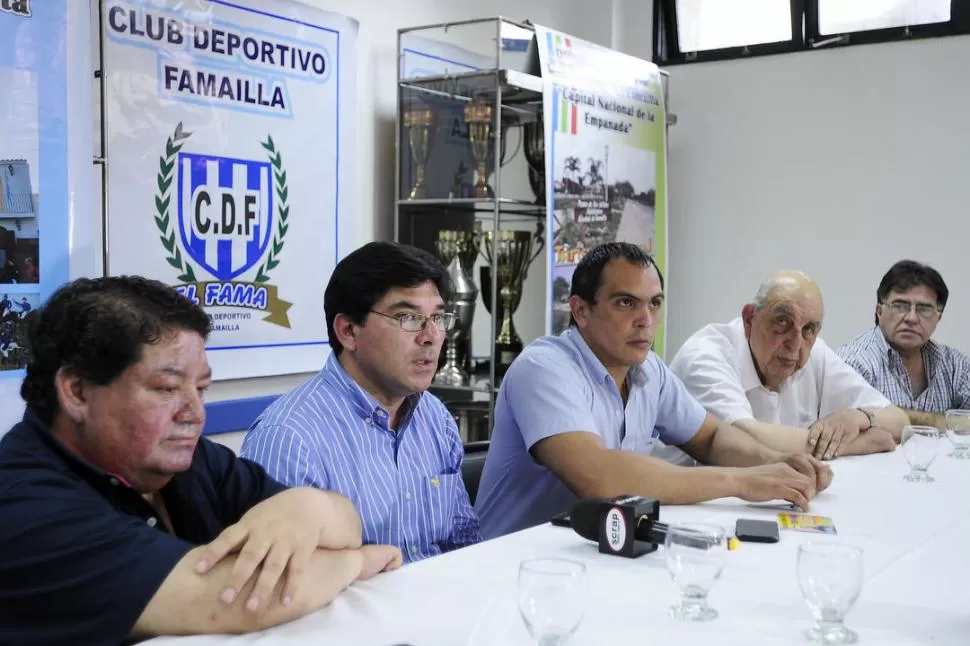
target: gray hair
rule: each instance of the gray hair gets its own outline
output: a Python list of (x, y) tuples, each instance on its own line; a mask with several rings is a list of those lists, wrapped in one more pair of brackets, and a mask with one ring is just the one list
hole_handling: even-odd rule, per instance
[[(758, 312), (762, 311), (768, 302), (770, 297), (777, 294), (779, 290), (800, 289), (802, 285), (811, 285), (817, 291), (817, 285), (802, 271), (787, 271), (776, 274), (762, 282), (757, 293), (751, 303)], [(819, 302), (824, 315), (824, 303), (818, 291)]]
[(767, 281), (761, 284), (757, 293), (750, 304), (754, 306), (757, 311), (761, 311), (764, 307), (767, 301), (770, 292), (774, 284)]

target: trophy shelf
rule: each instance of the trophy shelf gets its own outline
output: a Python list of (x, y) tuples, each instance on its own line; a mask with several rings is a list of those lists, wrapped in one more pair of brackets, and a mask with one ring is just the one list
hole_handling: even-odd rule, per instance
[(448, 331), (431, 390), (465, 426), (474, 427), (476, 440), (489, 438), (496, 397), (504, 375), (524, 345), (543, 333), (547, 264), (544, 248), (550, 239), (546, 205), (543, 108), (544, 81), (540, 76), (534, 28), (499, 17), (399, 30), (399, 66), (397, 82), (395, 240), (423, 248), (436, 256), (447, 271), (452, 284), (446, 307), (458, 315), (454, 329)]
[(490, 388), (487, 375), (472, 374), (469, 379), (469, 383), (465, 385), (449, 385), (433, 383), (429, 388), (430, 391), (437, 393), (460, 393), (467, 394), (471, 399), (476, 394), (482, 395), (483, 401), (487, 401), (490, 393), (494, 395), (498, 393), (499, 387)]
[(436, 213), (444, 210), (465, 213), (474, 213), (477, 220), (488, 222), (493, 220), (497, 208), (501, 222), (535, 222), (538, 218), (546, 218), (546, 207), (525, 199), (507, 198), (486, 199), (478, 198), (428, 198), (424, 199), (400, 199), (397, 204), (400, 208), (413, 211), (415, 216), (420, 216), (422, 212), (427, 213)]
[(491, 69), (455, 74), (428, 76), (407, 79), (399, 82), (400, 87), (419, 93), (446, 98), (457, 101), (470, 101), (474, 98), (493, 98), (501, 88), (502, 108), (513, 112), (536, 113), (542, 110), (543, 93), (543, 83), (540, 77), (510, 69)]

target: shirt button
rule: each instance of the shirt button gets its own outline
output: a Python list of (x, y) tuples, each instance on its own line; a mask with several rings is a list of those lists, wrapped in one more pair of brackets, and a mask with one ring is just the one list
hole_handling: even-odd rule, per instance
[(366, 425), (371, 423), (371, 418), (369, 417), (366, 417), (362, 418)]
[(406, 492), (405, 498), (407, 499), (405, 500), (411, 500), (411, 496), (410, 492)]
[(157, 518), (153, 517), (149, 517), (151, 518), (148, 518), (147, 523), (150, 527), (155, 527), (157, 524)]
[(378, 410), (377, 409), (376, 414), (379, 417), (383, 417), (384, 415), (384, 411), (382, 410)]
[(118, 486), (121, 482), (116, 478), (112, 477), (109, 481), (110, 485), (114, 486)]

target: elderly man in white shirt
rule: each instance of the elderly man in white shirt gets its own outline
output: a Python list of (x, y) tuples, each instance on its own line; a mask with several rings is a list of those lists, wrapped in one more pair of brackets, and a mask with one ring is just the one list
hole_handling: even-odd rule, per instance
[(726, 324), (709, 324), (688, 339), (671, 362), (670, 368), (709, 412), (742, 429), (766, 445), (781, 451), (807, 451), (823, 459), (893, 450), (909, 418), (867, 382), (818, 337), (824, 312), (819, 286), (802, 272), (786, 271), (775, 274), (762, 284), (754, 301), (744, 306), (740, 317)]

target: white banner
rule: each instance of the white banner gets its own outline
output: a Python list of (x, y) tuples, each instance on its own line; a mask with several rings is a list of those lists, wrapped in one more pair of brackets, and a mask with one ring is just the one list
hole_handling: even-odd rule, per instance
[(322, 303), (324, 290), (337, 261), (354, 243), (351, 197), (353, 192), (356, 21), (289, 1), (243, 0), (105, 0), (104, 13), (107, 84), (109, 273), (138, 274), (162, 280), (203, 305), (213, 318), (214, 330), (206, 350), (216, 380), (318, 371), (329, 351)]

